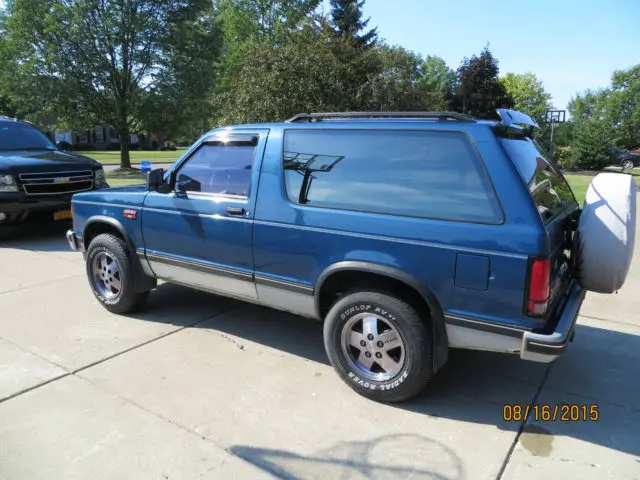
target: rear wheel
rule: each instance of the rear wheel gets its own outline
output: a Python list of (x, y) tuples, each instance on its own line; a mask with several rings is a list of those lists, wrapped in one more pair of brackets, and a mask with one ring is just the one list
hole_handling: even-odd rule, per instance
[(124, 314), (133, 312), (141, 308), (146, 302), (150, 292), (136, 293), (134, 287), (133, 269), (126, 244), (121, 238), (111, 234), (101, 234), (91, 241), (86, 256), (86, 268), (90, 285), (95, 296), (106, 309), (113, 313)]
[(345, 295), (332, 306), (325, 320), (324, 333), (325, 347), (330, 360), (338, 375), (353, 389), (360, 394), (376, 401), (395, 402), (406, 400), (420, 392), (429, 382), (433, 376), (432, 337), (428, 319), (421, 319), (415, 309), (404, 300), (383, 291), (367, 290), (356, 290)]
[(621, 164), (622, 169), (625, 170), (629, 170), (634, 168), (634, 162), (631, 160), (624, 160)]

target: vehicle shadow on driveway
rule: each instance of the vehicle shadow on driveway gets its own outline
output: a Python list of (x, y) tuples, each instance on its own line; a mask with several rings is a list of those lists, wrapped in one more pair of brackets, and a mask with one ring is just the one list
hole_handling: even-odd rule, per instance
[[(467, 478), (463, 463), (456, 453), (439, 441), (420, 435), (386, 435), (366, 442), (340, 442), (311, 456), (304, 456), (289, 451), (259, 448), (241, 445), (234, 445), (228, 450), (235, 455), (278, 478), (289, 480), (308, 478), (345, 479), (352, 478), (382, 479), (403, 478), (425, 478), (445, 480), (455, 480)], [(405, 466), (399, 463), (397, 459), (389, 452), (403, 452), (403, 461), (411, 462)]]
[(61, 221), (59, 222), (36, 223), (18, 226), (0, 226), (0, 248), (7, 247), (46, 252), (58, 252), (62, 251), (67, 252), (71, 251), (64, 234), (72, 227), (71, 222)]
[[(546, 422), (531, 415), (521, 437), (521, 444), (535, 456), (552, 455), (555, 437), (568, 437), (640, 457), (640, 386), (636, 381), (640, 376), (640, 335), (578, 324), (575, 340), (559, 360), (550, 365), (522, 361), (515, 355), (451, 349), (448, 362), (424, 393), (407, 402), (385, 406), (431, 417), (496, 426), (499, 430), (517, 432), (522, 426), (520, 419), (504, 419), (504, 405), (535, 405), (540, 408), (546, 405), (596, 405), (600, 411), (597, 421), (566, 417), (564, 422), (560, 417)], [(258, 344), (329, 366), (322, 339), (322, 326), (320, 322), (249, 304), (233, 301), (233, 311), (194, 325)], [(137, 318), (158, 321), (176, 296), (187, 295), (189, 304), (200, 303), (220, 306), (229, 299), (198, 292), (191, 294), (191, 290), (164, 283), (154, 293), (147, 310)], [(269, 465), (275, 461), (288, 463), (305, 462), (331, 465), (325, 468), (354, 468), (351, 464), (334, 463), (325, 454), (305, 460), (290, 452), (253, 450), (249, 447), (238, 447), (240, 456), (257, 456)], [(453, 476), (433, 478), (457, 478)]]

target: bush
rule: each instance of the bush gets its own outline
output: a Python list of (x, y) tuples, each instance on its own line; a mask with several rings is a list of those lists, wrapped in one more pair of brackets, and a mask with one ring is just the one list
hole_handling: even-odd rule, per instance
[(588, 119), (577, 124), (575, 129), (574, 140), (571, 147), (572, 158), (577, 168), (588, 170), (599, 170), (611, 164), (611, 158), (608, 150), (613, 144), (609, 130), (605, 122), (595, 119)]
[(571, 147), (557, 147), (554, 151), (553, 155), (555, 163), (563, 170), (574, 170), (576, 167), (575, 161), (572, 156)]

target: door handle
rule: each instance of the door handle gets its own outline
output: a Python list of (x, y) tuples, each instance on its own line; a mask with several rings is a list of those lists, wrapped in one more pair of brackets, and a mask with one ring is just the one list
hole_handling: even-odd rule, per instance
[(246, 215), (248, 211), (244, 208), (240, 207), (226, 207), (226, 211), (229, 215), (242, 216)]

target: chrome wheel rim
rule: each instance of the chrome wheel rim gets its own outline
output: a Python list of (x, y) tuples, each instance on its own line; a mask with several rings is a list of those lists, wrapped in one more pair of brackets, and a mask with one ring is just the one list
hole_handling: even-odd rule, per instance
[(626, 170), (628, 169), (632, 169), (634, 165), (632, 161), (628, 160), (627, 160), (622, 163), (622, 168)]
[(368, 380), (382, 382), (390, 380), (399, 374), (405, 364), (405, 348), (403, 340), (397, 329), (387, 320), (380, 316), (370, 313), (361, 313), (351, 317), (342, 329), (341, 342), (343, 352), (352, 370)]
[(107, 252), (99, 252), (94, 258), (92, 264), (92, 274), (94, 287), (100, 295), (107, 299), (111, 299), (115, 298), (120, 294), (122, 286), (121, 275), (118, 263), (114, 257)]

